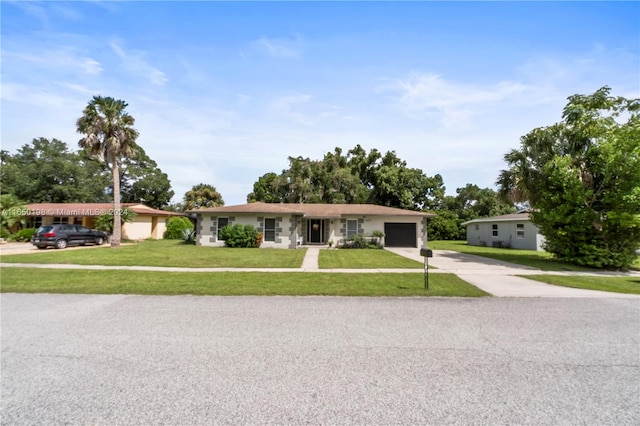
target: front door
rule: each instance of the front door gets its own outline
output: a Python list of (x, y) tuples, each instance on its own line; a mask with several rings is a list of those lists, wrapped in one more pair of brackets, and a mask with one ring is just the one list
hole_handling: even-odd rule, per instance
[(321, 243), (322, 241), (323, 221), (320, 219), (308, 219), (308, 241), (311, 243)]

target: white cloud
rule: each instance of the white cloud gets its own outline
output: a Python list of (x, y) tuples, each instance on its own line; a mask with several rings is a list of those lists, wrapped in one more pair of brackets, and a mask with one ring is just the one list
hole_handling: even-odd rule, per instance
[(299, 56), (302, 48), (302, 39), (297, 33), (291, 38), (269, 38), (265, 36), (260, 37), (254, 44), (271, 56), (281, 58), (295, 58)]
[(146, 53), (139, 51), (127, 51), (121, 46), (119, 41), (112, 41), (110, 45), (112, 49), (120, 58), (122, 63), (122, 67), (127, 71), (137, 77), (145, 79), (155, 85), (162, 86), (167, 83), (168, 79), (165, 73), (149, 64), (145, 59)]
[(30, 53), (25, 53), (15, 50), (7, 50), (3, 51), (3, 59), (8, 60), (14, 66), (20, 63), (25, 63), (47, 69), (50, 73), (52, 68), (61, 69), (73, 73), (80, 71), (84, 74), (93, 75), (100, 74), (103, 70), (101, 63), (92, 57), (86, 56), (71, 47), (65, 46), (48, 46), (44, 49), (39, 49)]
[(13, 102), (21, 104), (55, 109), (64, 107), (66, 102), (66, 96), (54, 90), (50, 90), (45, 88), (36, 88), (32, 86), (15, 83), (3, 83), (1, 96), (3, 101)]
[(302, 112), (301, 108), (308, 104), (311, 100), (313, 96), (306, 94), (296, 94), (282, 97), (276, 99), (270, 104), (269, 109), (273, 112), (294, 122), (300, 124), (307, 126), (312, 126), (316, 123), (309, 115)]
[(525, 85), (517, 82), (505, 81), (490, 85), (485, 87), (467, 83), (462, 83), (444, 79), (440, 75), (432, 73), (414, 73), (405, 78), (393, 79), (378, 87), (377, 92), (392, 92), (391, 96), (397, 108), (414, 118), (418, 118), (436, 113), (442, 120), (445, 125), (451, 125), (467, 120), (473, 116), (482, 112), (488, 105), (493, 105), (521, 95), (531, 89)]

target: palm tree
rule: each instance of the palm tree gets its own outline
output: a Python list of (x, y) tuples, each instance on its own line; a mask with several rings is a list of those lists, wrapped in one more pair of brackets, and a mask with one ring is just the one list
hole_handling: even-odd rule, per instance
[(183, 202), (183, 210), (185, 211), (211, 207), (215, 207), (224, 205), (224, 202), (220, 194), (213, 185), (201, 183), (200, 184), (193, 186), (192, 189), (185, 194)]
[(26, 222), (25, 216), (27, 213), (27, 208), (17, 197), (11, 194), (2, 194), (0, 197), (0, 231), (5, 231), (1, 234), (7, 234), (11, 232), (11, 228), (17, 223), (24, 225)]
[(120, 247), (121, 233), (120, 206), (120, 181), (119, 164), (121, 156), (129, 158), (135, 154), (137, 147), (135, 142), (139, 134), (133, 127), (135, 119), (124, 110), (129, 105), (124, 101), (115, 99), (110, 97), (94, 96), (83, 112), (83, 116), (78, 119), (76, 124), (78, 133), (86, 135), (79, 142), (79, 147), (88, 148), (91, 154), (102, 159), (111, 167), (113, 179), (114, 228), (111, 243), (112, 248)]

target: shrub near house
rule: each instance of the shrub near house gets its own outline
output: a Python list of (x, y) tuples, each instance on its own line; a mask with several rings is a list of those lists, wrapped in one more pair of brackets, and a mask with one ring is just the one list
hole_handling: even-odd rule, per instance
[(234, 225), (227, 225), (220, 230), (220, 238), (225, 241), (225, 246), (233, 248), (255, 248), (259, 247), (261, 240), (260, 234), (252, 225), (246, 225), (236, 224)]
[(192, 222), (188, 218), (184, 217), (175, 216), (168, 219), (165, 231), (163, 237), (165, 239), (183, 239), (185, 234), (184, 233), (185, 230), (193, 231), (194, 226)]

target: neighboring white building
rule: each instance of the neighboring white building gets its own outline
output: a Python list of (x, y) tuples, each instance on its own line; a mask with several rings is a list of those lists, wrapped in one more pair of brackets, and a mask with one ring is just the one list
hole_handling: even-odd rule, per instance
[(517, 249), (532, 250), (543, 251), (544, 238), (539, 232), (538, 228), (531, 222), (529, 210), (517, 213), (491, 217), (475, 219), (461, 224), (466, 226), (467, 236), (467, 241), (468, 245), (495, 247), (505, 247)]
[(421, 212), (367, 204), (321, 204), (267, 203), (257, 202), (247, 204), (200, 209), (187, 212), (196, 215), (196, 244), (203, 246), (223, 246), (225, 242), (218, 237), (219, 230), (224, 226), (237, 224), (251, 225), (263, 234), (263, 242), (261, 247), (294, 248), (302, 244), (312, 244), (325, 245), (331, 242), (335, 244), (355, 234), (369, 236), (375, 231), (385, 232), (384, 245), (390, 247), (426, 247), (427, 241), (426, 219), (435, 215)]

